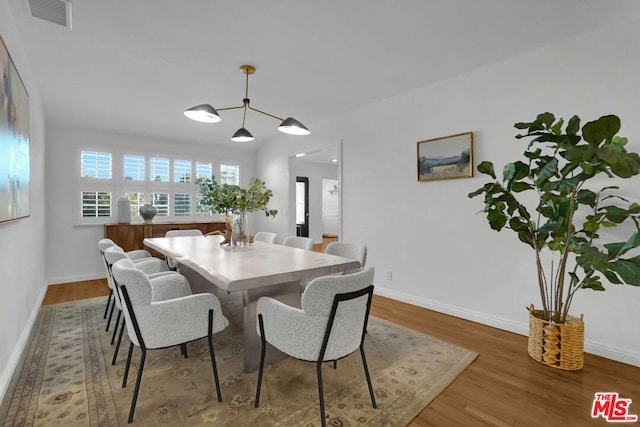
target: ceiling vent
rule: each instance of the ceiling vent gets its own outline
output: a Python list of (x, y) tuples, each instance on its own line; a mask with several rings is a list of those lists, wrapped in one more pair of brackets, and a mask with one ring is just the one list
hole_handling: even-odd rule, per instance
[(71, 31), (71, 2), (64, 0), (28, 0), (29, 5), (32, 16), (66, 27)]

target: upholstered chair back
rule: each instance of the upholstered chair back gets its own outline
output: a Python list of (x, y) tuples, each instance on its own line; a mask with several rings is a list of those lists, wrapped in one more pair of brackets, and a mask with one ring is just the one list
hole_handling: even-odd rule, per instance
[(283, 245), (286, 246), (293, 247), (309, 251), (313, 250), (313, 241), (311, 238), (295, 236), (287, 236), (283, 242)]
[(185, 229), (183, 230), (170, 230), (165, 233), (165, 237), (191, 236), (203, 236), (202, 230), (198, 229)]
[[(288, 316), (283, 317), (281, 303), (262, 297), (258, 302), (258, 313), (263, 313), (265, 332), (268, 342), (287, 354), (302, 360), (313, 361), (318, 359), (334, 300), (335, 295), (357, 291), (372, 285), (375, 272), (373, 266), (351, 275), (325, 276), (314, 279), (309, 283), (302, 296), (302, 309), (292, 309)], [(349, 354), (360, 347), (367, 313), (367, 294), (361, 297), (339, 303), (332, 329), (323, 360), (336, 360)]]
[(268, 243), (274, 244), (278, 241), (277, 240), (278, 235), (276, 233), (268, 232), (264, 232), (260, 231), (262, 232), (257, 232), (254, 237), (255, 242), (256, 241), (260, 241)]
[[(310, 282), (303, 293), (302, 308), (306, 315), (316, 318), (323, 318), (325, 326), (330, 313), (335, 295), (356, 291), (364, 288), (372, 284), (375, 272), (373, 266), (357, 273), (340, 276), (319, 277)], [(367, 307), (367, 294), (356, 299), (342, 302), (338, 306), (324, 360), (332, 360), (349, 354), (357, 349), (361, 341)], [(321, 340), (315, 344), (320, 348)]]
[(105, 238), (100, 240), (99, 239), (98, 244), (99, 250), (103, 253), (107, 248), (115, 245), (115, 244), (111, 239)]
[(365, 268), (367, 253), (367, 247), (363, 245), (353, 243), (343, 242), (331, 242), (327, 247), (325, 253), (357, 260), (361, 263), (361, 268)]

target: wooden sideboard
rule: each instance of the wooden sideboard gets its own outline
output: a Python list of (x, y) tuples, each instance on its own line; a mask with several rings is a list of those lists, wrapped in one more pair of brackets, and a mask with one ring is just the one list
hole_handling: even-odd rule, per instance
[(200, 229), (204, 234), (215, 231), (225, 231), (225, 222), (195, 222), (193, 223), (166, 223), (136, 224), (104, 224), (104, 237), (112, 240), (126, 251), (141, 249), (149, 249), (144, 246), (143, 241), (145, 238), (158, 237), (164, 237), (166, 232), (170, 230), (189, 229)]

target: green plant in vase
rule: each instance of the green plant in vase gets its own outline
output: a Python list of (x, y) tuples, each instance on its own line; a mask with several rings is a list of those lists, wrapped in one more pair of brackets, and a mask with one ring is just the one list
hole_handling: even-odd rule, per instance
[[(616, 185), (601, 185), (606, 178), (626, 179), (640, 174), (640, 156), (626, 150), (627, 139), (616, 135), (620, 128), (620, 119), (614, 115), (603, 116), (580, 127), (580, 118), (574, 115), (567, 123), (550, 113), (542, 113), (532, 122), (515, 123), (515, 127), (524, 132), (515, 138), (531, 138), (522, 159), (504, 165), (501, 180), (497, 178), (493, 163), (488, 161), (481, 162), (476, 170), (493, 178), (468, 197), (484, 196), (484, 213), (491, 228), (496, 231), (511, 230), (521, 242), (533, 249), (542, 308), (530, 314), (550, 323), (563, 325), (568, 321), (570, 307), (576, 292), (582, 289), (605, 291), (603, 278), (611, 284), (640, 285), (640, 257), (634, 249), (640, 246), (639, 222), (640, 216), (640, 205), (625, 198)], [(611, 229), (608, 235), (612, 235), (615, 227), (628, 223), (617, 229), (615, 241), (603, 241), (603, 228)]]
[(236, 185), (216, 183), (214, 175), (210, 178), (198, 178), (195, 183), (200, 186), (201, 203), (210, 207), (212, 211), (226, 216), (227, 228), (224, 244), (247, 246), (252, 243), (253, 235), (248, 231), (247, 213), (262, 210), (267, 217), (276, 217), (277, 210), (269, 209), (267, 205), (273, 195), (272, 191), (265, 186), (265, 182), (255, 177), (250, 180), (246, 188)]

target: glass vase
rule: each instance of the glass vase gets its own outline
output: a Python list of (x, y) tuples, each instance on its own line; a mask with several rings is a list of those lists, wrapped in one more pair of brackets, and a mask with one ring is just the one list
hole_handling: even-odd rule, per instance
[(233, 213), (232, 238), (232, 246), (247, 247), (250, 245), (250, 240), (249, 227), (247, 213), (244, 211), (237, 211)]

